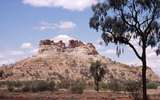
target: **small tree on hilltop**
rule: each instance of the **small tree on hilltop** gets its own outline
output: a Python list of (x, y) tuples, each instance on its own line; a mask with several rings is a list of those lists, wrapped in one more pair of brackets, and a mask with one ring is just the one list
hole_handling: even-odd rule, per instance
[[(151, 46), (152, 47), (156, 47), (157, 49), (156, 51), (157, 55), (160, 54), (160, 26), (159, 22), (160, 16), (160, 0), (104, 0), (104, 2), (102, 3), (98, 3), (97, 5), (93, 6), (93, 10), (94, 14), (92, 18), (91, 16), (90, 23), (90, 27), (96, 29), (97, 31), (100, 30), (102, 31), (102, 37), (106, 44), (110, 43), (114, 43), (119, 46), (121, 44), (127, 45), (131, 48), (132, 48), (134, 52), (139, 59), (142, 63), (142, 74), (143, 94), (143, 100), (147, 100), (146, 83), (146, 74), (147, 66), (146, 55), (146, 51), (147, 47)], [(137, 46), (131, 41), (134, 40), (138, 40), (138, 44), (141, 49), (142, 50), (137, 50), (135, 47)], [(117, 49), (117, 55), (121, 54), (122, 49), (118, 48)]]
[(96, 91), (99, 91), (99, 82), (103, 80), (102, 79), (104, 76), (106, 72), (105, 73), (104, 67), (101, 63), (100, 61), (95, 61), (97, 62), (92, 62), (90, 68), (90, 72), (94, 79), (94, 84), (95, 82), (96, 88), (95, 86)]

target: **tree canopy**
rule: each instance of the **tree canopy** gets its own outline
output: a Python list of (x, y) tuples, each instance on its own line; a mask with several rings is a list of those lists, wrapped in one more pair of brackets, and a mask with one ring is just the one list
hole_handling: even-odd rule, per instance
[(157, 55), (160, 54), (160, 25), (159, 21), (160, 17), (160, 0), (104, 0), (106, 1), (102, 3), (98, 3), (98, 4), (93, 6), (92, 9), (94, 13), (90, 20), (90, 27), (96, 29), (98, 32), (99, 30), (103, 32), (102, 37), (106, 44), (111, 43), (120, 44), (124, 44), (128, 45), (133, 49), (137, 56), (141, 59), (140, 55), (138, 53), (134, 47), (131, 40), (134, 39), (138, 39), (138, 45), (141, 46), (143, 45), (143, 41), (145, 41), (146, 47), (156, 47), (157, 49), (156, 51)]

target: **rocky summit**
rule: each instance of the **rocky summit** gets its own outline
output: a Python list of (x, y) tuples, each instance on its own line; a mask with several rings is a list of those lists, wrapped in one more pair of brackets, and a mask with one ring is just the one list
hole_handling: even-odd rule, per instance
[[(82, 79), (87, 81), (91, 81), (92, 80), (89, 71), (90, 66), (91, 62), (97, 61), (98, 60), (102, 62), (105, 66), (106, 74), (104, 80), (105, 81), (111, 80), (112, 79), (133, 80), (137, 80), (141, 78), (141, 69), (140, 67), (132, 66), (128, 66), (128, 65), (113, 61), (110, 59), (103, 56), (98, 53), (95, 47), (92, 43), (84, 43), (81, 41), (74, 39), (68, 40), (67, 43), (62, 41), (64, 40), (55, 41), (51, 39), (47, 39), (45, 40), (41, 40), (39, 44), (39, 50), (37, 54), (32, 56), (32, 57), (19, 61), (14, 64), (0, 66), (0, 80), (45, 80), (52, 79), (57, 81), (61, 81), (62, 79), (66, 79), (77, 80)], [(147, 79), (151, 81), (159, 81), (159, 77), (149, 68), (148, 67), (147, 74)]]

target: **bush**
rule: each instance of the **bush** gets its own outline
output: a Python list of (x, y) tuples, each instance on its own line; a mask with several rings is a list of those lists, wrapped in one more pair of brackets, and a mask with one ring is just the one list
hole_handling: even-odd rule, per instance
[(110, 88), (110, 90), (115, 92), (118, 91), (124, 91), (125, 89), (123, 82), (119, 80), (115, 79), (111, 80), (110, 82), (108, 82), (107, 86), (109, 90)]
[(134, 92), (142, 89), (142, 82), (141, 81), (137, 81), (129, 80), (124, 82), (125, 88), (126, 91), (130, 92)]
[(71, 92), (74, 93), (82, 94), (84, 89), (85, 89), (85, 83), (84, 82), (80, 82), (78, 81), (73, 83), (71, 88)]
[(154, 82), (150, 82), (148, 83), (147, 84), (147, 89), (157, 89), (159, 85), (159, 84)]
[(47, 88), (51, 91), (53, 91), (57, 90), (56, 85), (54, 81), (50, 81), (49, 84), (49, 88)]
[(28, 85), (27, 83), (23, 89), (23, 91), (27, 91), (28, 90), (33, 92), (46, 91), (52, 91), (56, 90), (55, 84), (54, 81), (46, 82), (48, 81), (38, 80), (34, 80), (36, 81), (31, 81)]
[(16, 92), (20, 91), (19, 92), (23, 91), (24, 92), (32, 91), (32, 92), (47, 91), (52, 91), (56, 90), (56, 86), (54, 82), (55, 81), (49, 81), (39, 80), (35, 80), (33, 81), (4, 81), (0, 83), (2, 86), (7, 86), (7, 89), (12, 92), (12, 91)]
[(22, 83), (18, 81), (7, 81), (3, 84), (6, 84), (8, 86), (18, 87), (22, 86)]
[(12, 92), (14, 91), (14, 87), (11, 85), (9, 85), (8, 88), (9, 91)]
[(103, 82), (101, 82), (100, 85), (100, 89), (105, 90), (109, 89), (108, 88), (108, 84), (107, 84)]
[(134, 99), (135, 100), (142, 100), (142, 82), (141, 81), (137, 81), (129, 80), (123, 81), (114, 79), (110, 81), (107, 85), (108, 85), (108, 89), (109, 89), (115, 92), (118, 91), (124, 91), (129, 93)]
[(47, 82), (39, 80), (35, 80), (37, 81), (33, 81), (31, 85), (31, 88), (33, 92), (44, 91), (49, 90), (49, 88), (48, 90), (49, 86)]
[(7, 85), (8, 90), (11, 92), (15, 91), (15, 88), (18, 88), (22, 86), (22, 83), (18, 81), (6, 81), (2, 84)]
[(0, 87), (7, 86), (8, 86), (7, 83), (9, 81), (4, 81), (0, 80)]
[(22, 87), (21, 91), (26, 92), (31, 91), (31, 88), (28, 86), (26, 85)]
[(74, 82), (70, 80), (63, 80), (58, 84), (58, 88), (65, 89), (69, 89), (71, 85), (71, 82)]
[(129, 81), (125, 81), (125, 91), (129, 92), (130, 95), (136, 100), (142, 100), (142, 83), (143, 82), (139, 81), (127, 80)]

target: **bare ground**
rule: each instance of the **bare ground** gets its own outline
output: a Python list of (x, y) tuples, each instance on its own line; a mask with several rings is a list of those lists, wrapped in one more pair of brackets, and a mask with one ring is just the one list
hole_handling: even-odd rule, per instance
[[(0, 91), (0, 100), (134, 100), (131, 97), (124, 93), (120, 93), (106, 92), (100, 92), (98, 93), (94, 91), (86, 91), (82, 94), (76, 94), (65, 91), (51, 92), (43, 92), (33, 93), (29, 92), (31, 93), (14, 92)], [(152, 99), (150, 100), (160, 100), (160, 91), (158, 90), (149, 90), (148, 92), (151, 96)]]

